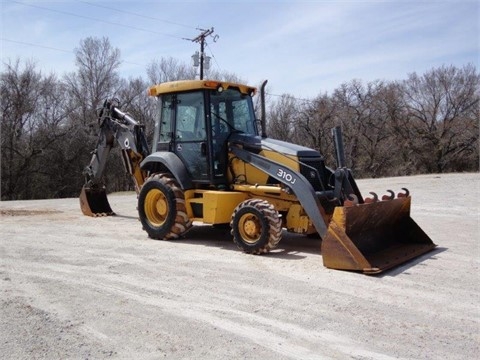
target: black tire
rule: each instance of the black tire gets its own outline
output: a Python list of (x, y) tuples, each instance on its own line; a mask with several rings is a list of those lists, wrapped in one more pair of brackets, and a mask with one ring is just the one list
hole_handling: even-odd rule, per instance
[(139, 217), (143, 227), (150, 237), (154, 239), (176, 239), (189, 230), (192, 225), (191, 221), (188, 217), (185, 205), (185, 200), (183, 191), (173, 177), (169, 174), (154, 174), (145, 181), (140, 192), (138, 200), (138, 207)]
[(282, 223), (280, 215), (271, 204), (264, 200), (258, 199), (249, 199), (239, 204), (233, 212), (230, 224), (233, 240), (237, 247), (247, 253), (256, 254), (261, 254), (266, 253), (275, 248), (281, 239), (282, 231)]

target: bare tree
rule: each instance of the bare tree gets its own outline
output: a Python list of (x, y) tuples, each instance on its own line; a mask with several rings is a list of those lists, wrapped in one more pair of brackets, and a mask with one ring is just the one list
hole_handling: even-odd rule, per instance
[(61, 152), (62, 159), (67, 165), (68, 173), (65, 174), (71, 189), (76, 188), (78, 194), (83, 184), (82, 170), (89, 162), (92, 150), (96, 143), (98, 130), (97, 117), (97, 112), (105, 100), (113, 96), (121, 89), (122, 83), (118, 71), (121, 62), (120, 57), (120, 51), (112, 46), (107, 38), (96, 38), (88, 37), (80, 42), (79, 47), (75, 49), (75, 63), (78, 70), (64, 76), (64, 83), (69, 95), (68, 109), (70, 125), (72, 129), (72, 136), (67, 139)]
[(153, 135), (156, 113), (156, 99), (148, 96), (147, 94), (147, 90), (152, 84), (147, 83), (141, 78), (132, 78), (127, 81), (125, 79), (122, 84), (121, 90), (117, 93), (117, 97), (121, 100), (122, 108), (133, 116), (138, 121), (145, 126), (145, 130), (150, 145)]
[(207, 79), (223, 81), (227, 81), (227, 82), (244, 84), (247, 82), (246, 81), (236, 74), (231, 72), (225, 71), (207, 70), (205, 78)]
[(385, 84), (377, 94), (377, 100), (382, 108), (382, 118), (385, 122), (384, 126), (385, 136), (379, 147), (377, 159), (380, 165), (375, 174), (370, 176), (391, 176), (406, 175), (416, 173), (413, 157), (414, 151), (405, 144), (404, 140), (399, 136), (396, 130), (396, 124), (401, 124), (405, 118), (405, 112), (402, 106), (402, 91), (400, 86), (394, 82), (390, 82)]
[(359, 136), (359, 152), (361, 163), (359, 167), (363, 170), (364, 174), (374, 177), (383, 176), (388, 173), (390, 163), (395, 156), (391, 151), (391, 141), (393, 137), (388, 116), (392, 106), (391, 100), (391, 93), (387, 84), (382, 81), (368, 83), (363, 96), (364, 100), (361, 103), (365, 108), (360, 122), (358, 126)]
[(70, 105), (74, 112), (75, 121), (80, 121), (85, 125), (90, 124), (96, 117), (96, 110), (100, 107), (104, 100), (117, 92), (120, 87), (120, 77), (118, 71), (120, 64), (120, 52), (118, 48), (113, 48), (109, 40), (105, 37), (101, 39), (89, 37), (80, 42), (80, 46), (75, 49), (75, 63), (78, 71), (65, 75), (64, 80), (70, 95)]
[(345, 155), (349, 166), (361, 176), (366, 171), (363, 168), (361, 158), (361, 146), (362, 128), (366, 119), (369, 115), (369, 108), (371, 97), (360, 80), (355, 80), (343, 84), (333, 92), (333, 99), (337, 106), (336, 119), (336, 123), (342, 127), (345, 143)]
[(20, 59), (13, 64), (4, 64), (5, 70), (2, 74), (0, 79), (1, 83), (1, 143), (2, 152), (1, 156), (2, 182), (2, 199), (17, 199), (17, 192), (18, 180), (23, 174), (22, 168), (24, 168), (28, 158), (35, 154), (27, 150), (29, 126), (32, 122), (37, 100), (37, 96), (40, 88), (41, 74), (35, 70), (35, 66), (32, 62), (25, 64), (24, 69), (20, 68)]
[(297, 107), (298, 115), (294, 125), (295, 133), (293, 137), (297, 143), (318, 150), (324, 156), (327, 163), (333, 166), (335, 162), (333, 143), (331, 135), (331, 130), (335, 125), (335, 115), (337, 110), (337, 106), (327, 94), (317, 96), (312, 102), (305, 102)]
[(337, 123), (342, 126), (346, 141), (346, 156), (349, 164), (359, 177), (366, 176), (375, 177), (388, 175), (396, 155), (392, 146), (393, 136), (390, 115), (398, 116), (398, 103), (395, 90), (391, 84), (379, 80), (370, 82), (365, 85), (360, 80), (355, 80), (349, 83), (344, 84), (334, 92), (334, 100), (337, 105)]
[(270, 137), (285, 141), (291, 140), (292, 135), (294, 131), (294, 124), (297, 112), (296, 105), (296, 100), (290, 95), (284, 94), (275, 101), (271, 106), (267, 116), (268, 120), (267, 129)]
[(161, 58), (161, 59), (152, 61), (147, 67), (147, 75), (149, 80), (152, 84), (157, 84), (170, 81), (181, 80), (190, 80), (195, 79), (195, 75), (196, 71), (193, 66), (189, 66), (185, 63), (182, 62), (177, 59), (170, 57), (166, 58)]
[(434, 69), (420, 76), (413, 72), (402, 84), (403, 102), (406, 116), (402, 124), (397, 124), (396, 129), (398, 133), (415, 152), (418, 170), (422, 172), (441, 172), (457, 170), (460, 163), (470, 169), (478, 169), (479, 114), (478, 109), (480, 98), (480, 77), (473, 65), (467, 65), (460, 69), (452, 66)]
[(50, 185), (55, 182), (60, 183), (58, 174), (51, 172), (49, 154), (65, 136), (67, 132), (65, 121), (65, 93), (55, 75), (43, 77), (32, 62), (27, 62), (22, 69), (19, 59), (13, 64), (5, 64), (5, 70), (1, 75), (1, 101), (2, 165), (2, 199), (27, 199), (55, 195), (55, 189)]

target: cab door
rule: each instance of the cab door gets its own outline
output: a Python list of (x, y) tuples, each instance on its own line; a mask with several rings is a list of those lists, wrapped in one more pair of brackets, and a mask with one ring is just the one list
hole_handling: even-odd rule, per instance
[(174, 114), (174, 129), (172, 142), (173, 150), (181, 159), (192, 177), (192, 181), (206, 182), (210, 179), (209, 172), (209, 160), (207, 142), (207, 136), (205, 114), (205, 104), (203, 90), (197, 92), (181, 93), (177, 94), (174, 98), (175, 109)]

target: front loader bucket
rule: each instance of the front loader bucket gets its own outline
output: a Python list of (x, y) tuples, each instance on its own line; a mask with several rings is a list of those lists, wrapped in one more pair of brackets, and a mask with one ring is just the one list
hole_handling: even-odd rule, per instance
[(323, 262), (326, 267), (336, 269), (362, 271), (367, 274), (379, 273), (430, 251), (436, 246), (429, 237), (415, 222), (410, 216), (411, 197), (404, 197), (391, 200), (355, 205), (347, 207), (336, 207), (325, 238), (322, 242), (322, 252)]
[(104, 187), (96, 189), (90, 188), (83, 186), (81, 192), (79, 199), (80, 201), (81, 209), (84, 215), (93, 217), (115, 215), (110, 206), (106, 195), (106, 191)]

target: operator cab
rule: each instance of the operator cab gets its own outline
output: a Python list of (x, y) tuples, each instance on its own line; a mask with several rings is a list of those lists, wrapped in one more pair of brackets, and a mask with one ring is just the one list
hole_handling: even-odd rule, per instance
[(153, 146), (153, 152), (165, 151), (175, 153), (182, 161), (191, 177), (193, 183), (198, 185), (207, 184), (219, 185), (226, 182), (228, 163), (228, 154), (227, 143), (230, 136), (234, 133), (242, 133), (257, 136), (258, 132), (253, 106), (252, 96), (255, 92), (255, 88), (225, 82), (197, 80), (193, 81), (179, 81), (157, 85), (149, 89), (150, 94), (158, 97), (159, 117), (155, 127)]

